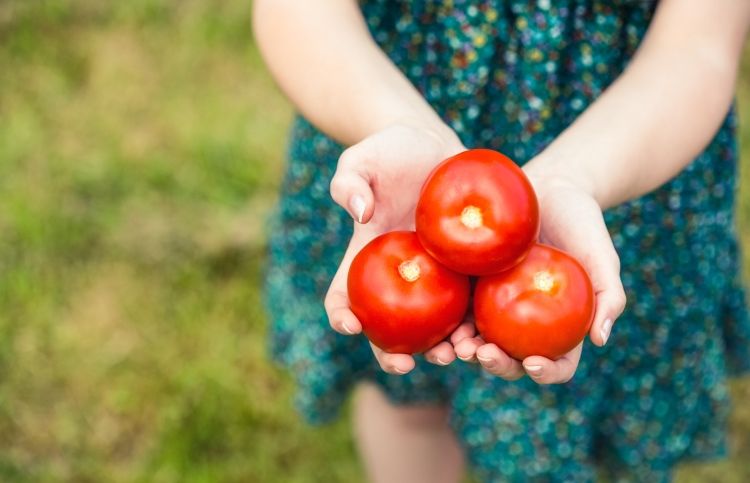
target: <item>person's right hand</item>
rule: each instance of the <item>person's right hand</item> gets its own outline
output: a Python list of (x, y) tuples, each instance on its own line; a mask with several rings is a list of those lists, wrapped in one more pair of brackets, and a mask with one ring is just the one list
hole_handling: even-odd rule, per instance
[[(336, 202), (348, 211), (355, 221), (353, 235), (325, 298), (325, 307), (331, 327), (342, 334), (351, 335), (362, 332), (361, 324), (351, 310), (347, 290), (347, 276), (353, 258), (368, 242), (381, 234), (396, 230), (414, 230), (416, 204), (424, 181), (433, 168), (443, 160), (465, 150), (455, 133), (447, 128), (435, 130), (407, 123), (400, 123), (387, 128), (346, 149), (341, 156), (331, 184), (331, 195)], [(415, 362), (411, 355), (387, 353), (372, 345), (374, 354), (383, 370), (395, 374), (406, 374), (414, 368)], [(447, 365), (456, 358), (452, 343), (444, 341), (425, 353), (425, 358), (432, 363)]]

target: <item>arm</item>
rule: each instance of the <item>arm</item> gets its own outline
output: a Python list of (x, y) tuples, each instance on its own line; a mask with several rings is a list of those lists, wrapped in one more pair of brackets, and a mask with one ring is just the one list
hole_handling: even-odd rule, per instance
[[(597, 308), (589, 338), (600, 347), (606, 343), (614, 322), (625, 307), (625, 296), (619, 276), (619, 261), (600, 211), (651, 191), (675, 176), (704, 149), (716, 133), (730, 106), (743, 45), (750, 21), (750, 2), (743, 0), (661, 0), (646, 36), (629, 67), (586, 111), (545, 150), (524, 167), (536, 190), (541, 206), (541, 240), (564, 249), (581, 260), (591, 277), (597, 296)], [(473, 337), (462, 340), (456, 347), (457, 356), (463, 358), (476, 356), (488, 371), (505, 378), (517, 378), (526, 372), (539, 383), (563, 383), (574, 375), (580, 355), (580, 347), (556, 362), (534, 356), (523, 361), (523, 365), (511, 360), (493, 345)]]
[(346, 145), (351, 145), (395, 123), (402, 121), (429, 127), (442, 133), (448, 130), (439, 117), (406, 78), (380, 49), (371, 37), (357, 2), (353, 0), (324, 0), (315, 2), (294, 0), (255, 0), (253, 19), (255, 36), (266, 63), (282, 89), (304, 116), (328, 135)]
[(676, 175), (706, 147), (724, 120), (733, 97), (734, 87), (745, 37), (750, 23), (750, 2), (739, 0), (666, 0), (661, 2), (646, 36), (632, 62), (620, 78), (538, 157), (527, 168), (529, 172), (542, 177), (553, 176), (570, 180), (592, 195), (604, 209), (644, 194), (660, 186)]
[[(313, 2), (294, 0), (256, 0), (253, 19), (257, 40), (269, 68), (287, 95), (307, 118), (327, 134), (350, 147), (342, 155), (331, 183), (331, 196), (357, 220), (352, 237), (325, 299), (325, 306), (331, 326), (343, 335), (361, 333), (361, 325), (350, 309), (346, 286), (349, 267), (354, 256), (364, 245), (379, 234), (398, 229), (414, 230), (414, 209), (422, 183), (434, 166), (444, 159), (464, 149), (456, 135), (444, 123), (406, 78), (377, 46), (371, 37), (355, 0), (322, 0)], [(372, 347), (382, 368), (390, 373), (405, 374), (416, 364), (410, 355), (389, 354)], [(443, 342), (425, 354), (428, 360), (443, 365), (455, 360), (453, 345)]]

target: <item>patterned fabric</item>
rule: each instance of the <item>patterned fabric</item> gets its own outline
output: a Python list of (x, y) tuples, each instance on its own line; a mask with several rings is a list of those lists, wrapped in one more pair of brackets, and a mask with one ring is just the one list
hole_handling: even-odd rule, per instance
[[(333, 418), (350, 389), (359, 379), (377, 380), (395, 402), (441, 402), (451, 405), (453, 425), (478, 476), (485, 481), (591, 481), (602, 470), (615, 480), (668, 481), (673, 464), (683, 459), (716, 457), (725, 453), (725, 428), (728, 412), (727, 375), (750, 369), (750, 327), (739, 277), (740, 267), (733, 212), (737, 156), (734, 114), (730, 114), (711, 145), (679, 176), (655, 192), (605, 213), (606, 219), (622, 261), (622, 276), (630, 302), (605, 349), (587, 343), (576, 377), (566, 385), (540, 387), (527, 378), (508, 383), (460, 361), (445, 369), (419, 361), (416, 371), (405, 377), (390, 376), (378, 371), (364, 337), (340, 337), (329, 328), (321, 302), (351, 233), (351, 220), (329, 197), (328, 186), (342, 148), (299, 117), (292, 127), (287, 170), (277, 214), (272, 218), (267, 286), (273, 354), (293, 372), (299, 384), (298, 406), (311, 422)], [(469, 147), (487, 147), (502, 151), (522, 163), (532, 158), (582, 112), (621, 72), (642, 39), (653, 12), (653, 2), (633, 1), (540, 0), (422, 1), (368, 0), (361, 5), (375, 39)]]

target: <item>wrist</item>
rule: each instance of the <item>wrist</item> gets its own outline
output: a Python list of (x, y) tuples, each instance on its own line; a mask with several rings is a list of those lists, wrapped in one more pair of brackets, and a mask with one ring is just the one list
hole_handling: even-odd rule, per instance
[(394, 121), (391, 125), (402, 125), (417, 129), (423, 132), (437, 142), (442, 148), (445, 158), (452, 156), (466, 150), (466, 148), (454, 130), (442, 121), (436, 115), (434, 119), (429, 119), (413, 117), (401, 117)]
[(524, 171), (537, 191), (545, 191), (552, 188), (561, 188), (574, 189), (585, 193), (595, 200), (602, 210), (607, 207), (607, 200), (597, 185), (595, 176), (585, 166), (575, 162), (571, 158), (561, 155), (544, 151), (524, 166)]

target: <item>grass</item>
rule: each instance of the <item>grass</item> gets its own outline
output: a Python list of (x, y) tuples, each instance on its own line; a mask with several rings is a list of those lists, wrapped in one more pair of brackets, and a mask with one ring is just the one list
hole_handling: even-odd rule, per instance
[[(292, 113), (265, 71), (249, 36), (250, 8), (247, 0), (129, 0), (125, 2), (42, 0), (6, 0), (0, 4), (0, 293), (0, 481), (153, 482), (267, 481), (271, 482), (359, 481), (362, 477), (345, 420), (318, 430), (305, 426), (291, 409), (291, 380), (268, 363), (265, 345), (266, 327), (259, 290), (264, 242), (264, 219), (273, 203), (281, 175), (285, 132)], [(733, 384), (732, 459), (720, 463), (690, 466), (680, 473), (679, 481), (748, 481), (750, 449), (750, 384), (746, 381)], [(744, 246), (750, 243), (747, 221), (750, 210), (750, 181), (746, 173), (740, 206)], [(750, 75), (738, 87), (744, 112), (750, 113)], [(750, 142), (750, 125), (744, 123), (741, 135)]]

